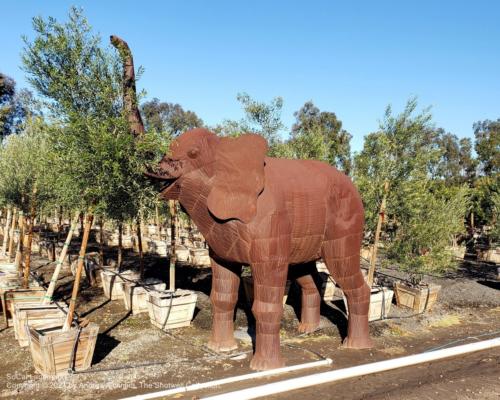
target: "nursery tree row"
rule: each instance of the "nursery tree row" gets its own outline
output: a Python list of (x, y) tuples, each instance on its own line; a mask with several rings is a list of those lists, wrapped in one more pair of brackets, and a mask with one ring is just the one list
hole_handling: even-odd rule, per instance
[[(123, 86), (121, 48), (103, 44), (101, 37), (94, 33), (80, 9), (71, 8), (67, 23), (38, 17), (33, 19), (34, 39), (24, 39), (22, 65), (35, 96), (25, 90), (17, 91), (13, 80), (0, 73), (0, 132), (3, 138), (0, 160), (0, 201), (6, 206), (15, 207), (32, 218), (43, 209), (63, 208), (66, 212), (87, 214), (95, 218), (114, 221), (119, 228), (126, 220), (140, 225), (140, 220), (153, 217), (159, 205), (155, 189), (142, 175), (145, 165), (155, 163), (167, 148), (170, 141), (185, 130), (205, 125), (196, 113), (183, 109), (181, 105), (156, 99), (145, 102), (140, 107), (145, 133), (136, 138), (132, 135), (126, 106), (128, 92)], [(383, 199), (386, 205), (382, 235), (389, 259), (417, 274), (442, 271), (453, 265), (449, 247), (469, 238), (477, 227), (487, 227), (487, 235), (492, 244), (498, 241), (500, 234), (498, 225), (500, 149), (500, 120), (476, 122), (473, 127), (474, 139), (462, 138), (435, 126), (429, 109), (419, 110), (416, 98), (411, 98), (402, 112), (396, 113), (388, 106), (377, 131), (367, 134), (361, 152), (352, 154), (350, 146), (351, 136), (334, 112), (321, 110), (310, 100), (294, 113), (295, 121), (288, 134), (281, 118), (283, 99), (277, 96), (269, 103), (257, 101), (244, 92), (237, 95), (245, 116), (240, 120), (225, 120), (210, 129), (221, 135), (238, 135), (249, 130), (263, 135), (270, 143), (270, 156), (322, 160), (351, 175), (360, 190), (366, 210), (366, 241), (372, 243)], [(134, 94), (134, 101), (139, 102), (143, 94)]]

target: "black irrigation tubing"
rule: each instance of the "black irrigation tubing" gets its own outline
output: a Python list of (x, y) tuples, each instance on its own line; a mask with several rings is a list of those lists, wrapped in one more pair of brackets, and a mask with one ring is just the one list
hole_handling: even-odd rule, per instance
[[(153, 291), (153, 289), (152, 289), (147, 286), (152, 286), (156, 284), (156, 283), (147, 284), (143, 284), (140, 282), (126, 278), (119, 272), (118, 272), (108, 269), (102, 267), (98, 267), (94, 269), (97, 270), (102, 270), (104, 271), (113, 273), (115, 275), (120, 277), (123, 281), (133, 283), (140, 287), (144, 288), (147, 291)], [(157, 282), (160, 283), (162, 282)]]

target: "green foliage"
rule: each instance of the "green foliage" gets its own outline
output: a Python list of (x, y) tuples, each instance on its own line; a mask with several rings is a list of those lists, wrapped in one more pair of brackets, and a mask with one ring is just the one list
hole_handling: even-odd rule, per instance
[(495, 200), (498, 196), (500, 192), (500, 174), (496, 174), (491, 176), (486, 176), (480, 177), (474, 181), (472, 188), (472, 199), (471, 211), (474, 213), (475, 225), (493, 225), (498, 224), (498, 216)]
[(494, 243), (498, 245), (500, 242), (500, 223), (499, 219), (500, 213), (500, 193), (498, 190), (492, 194), (491, 199), (493, 204), (492, 211), (492, 228), (490, 234), (490, 240)]
[(431, 173), (434, 178), (445, 180), (449, 184), (460, 184), (464, 182), (470, 182), (475, 178), (476, 162), (472, 155), (472, 143), (470, 138), (463, 138), (459, 140), (457, 136), (446, 132), (441, 128), (436, 131), (434, 140), (437, 145), (440, 155), (434, 164), (430, 164)]
[(365, 209), (365, 216), (367, 229), (374, 233), (381, 201), (383, 197), (384, 183), (388, 181), (390, 187), (387, 202), (387, 214), (398, 216), (406, 211), (405, 198), (400, 195), (404, 192), (402, 186), (407, 180), (426, 179), (428, 175), (428, 166), (439, 158), (439, 151), (431, 140), (433, 133), (433, 128), (431, 124), (431, 115), (427, 109), (416, 115), (417, 102), (415, 98), (411, 98), (408, 102), (403, 112), (397, 116), (393, 116), (391, 108), (387, 109), (379, 131), (368, 135), (365, 139), (363, 150), (355, 156), (354, 179), (361, 193)]
[(46, 184), (52, 188), (56, 203), (70, 209), (88, 210), (118, 221), (135, 218), (143, 207), (150, 206), (155, 196), (152, 187), (142, 174), (145, 164), (163, 150), (159, 136), (153, 132), (135, 142), (127, 120), (122, 110), (122, 100), (121, 63), (115, 50), (101, 48), (99, 36), (94, 34), (80, 9), (71, 8), (68, 22), (60, 23), (50, 16), (46, 21), (39, 17), (33, 19), (33, 25), (36, 35), (32, 43), (25, 39), (26, 46), (23, 56), (23, 63), (31, 84), (45, 100), (55, 122), (48, 127), (50, 151), (47, 162), (52, 168), (52, 173)]
[(487, 176), (491, 176), (500, 173), (500, 118), (495, 121), (486, 120), (474, 123), (475, 148), (482, 171)]
[(186, 111), (178, 104), (163, 102), (156, 98), (153, 99), (153, 100), (143, 103), (141, 107), (141, 112), (143, 116), (146, 130), (152, 131), (166, 135), (171, 138), (177, 136), (183, 132), (190, 129), (203, 126), (203, 121), (192, 111)]
[(65, 23), (60, 23), (52, 16), (45, 20), (41, 17), (33, 17), (33, 28), (35, 32), (35, 39), (31, 42), (24, 36), (25, 46), (22, 57), (23, 67), (28, 75), (28, 80), (35, 90), (47, 100), (46, 106), (59, 118), (63, 117), (67, 120), (79, 119), (81, 115), (92, 115), (98, 118), (105, 118), (110, 115), (118, 115), (121, 110), (121, 65), (117, 54), (107, 51), (100, 46), (101, 40), (99, 36), (92, 33), (92, 29), (80, 9), (73, 7), (69, 13), (69, 21)]
[(351, 162), (350, 145), (351, 135), (342, 128), (342, 123), (333, 112), (321, 112), (310, 100), (298, 111), (294, 113), (297, 122), (293, 125), (291, 138), (288, 143), (291, 147), (294, 158), (305, 159), (314, 159), (324, 161), (336, 166), (340, 169), (349, 174), (351, 167)]
[(7, 204), (21, 209), (27, 214), (30, 210), (30, 205), (34, 202), (38, 207), (45, 204), (50, 200), (52, 193), (45, 183), (47, 176), (51, 173), (50, 167), (46, 162), (49, 151), (45, 125), (40, 118), (29, 120), (24, 131), (17, 135), (11, 135), (5, 141), (0, 151), (0, 198)]
[(244, 133), (250, 132), (260, 134), (268, 141), (270, 149), (269, 156), (277, 156), (285, 151), (286, 154), (285, 146), (280, 137), (280, 132), (284, 127), (281, 118), (281, 112), (283, 105), (283, 100), (280, 96), (275, 98), (268, 104), (254, 100), (246, 93), (241, 93), (237, 95), (237, 100), (241, 103), (246, 116), (241, 121), (227, 120), (213, 128), (216, 133), (223, 136), (238, 136)]
[(12, 133), (19, 133), (23, 128), (22, 126), (28, 113), (29, 101), (31, 98), (31, 92), (24, 90), (16, 92), (16, 84), (13, 79), (1, 73), (0, 74), (0, 136), (4, 137)]
[(466, 186), (447, 186), (442, 184), (444, 180), (432, 179), (432, 168), (450, 168), (450, 164), (442, 163), (446, 147), (440, 145), (431, 122), (431, 115), (427, 109), (416, 115), (417, 99), (410, 99), (401, 115), (393, 116), (390, 107), (386, 112), (379, 131), (366, 136), (363, 151), (355, 156), (355, 181), (360, 190), (365, 207), (366, 226), (369, 231), (374, 232), (383, 195), (384, 182), (389, 182), (389, 189), (386, 212), (391, 228), (388, 252), (389, 259), (398, 262), (402, 269), (409, 271), (414, 277), (420, 277), (425, 272), (439, 273), (451, 266), (451, 255), (446, 249), (456, 235), (465, 232), (464, 220), (468, 206), (469, 191)]
[(442, 274), (446, 269), (455, 267), (449, 247), (455, 236), (465, 232), (464, 218), (468, 205), (469, 190), (466, 186), (445, 188), (438, 192), (433, 189), (433, 183), (429, 180), (408, 180), (401, 185), (401, 195), (405, 200), (406, 206), (403, 213), (397, 219), (397, 230), (394, 238), (389, 244), (387, 253), (390, 260), (398, 263), (402, 270), (408, 271), (414, 282), (418, 283), (422, 278), (423, 274)]

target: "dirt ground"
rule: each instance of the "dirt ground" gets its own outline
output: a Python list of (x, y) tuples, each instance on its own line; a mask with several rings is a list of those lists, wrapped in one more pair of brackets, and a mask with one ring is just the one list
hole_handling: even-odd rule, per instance
[[(33, 369), (29, 349), (19, 347), (12, 329), (0, 325), (0, 397), (22, 399), (72, 399), (119, 398), (248, 373), (254, 338), (254, 322), (241, 289), (236, 318), (236, 336), (240, 348), (229, 355), (216, 354), (205, 347), (211, 329), (211, 310), (209, 298), (211, 275), (209, 269), (180, 265), (177, 270), (177, 287), (195, 290), (199, 294), (193, 325), (166, 333), (151, 325), (147, 314), (131, 315), (125, 309), (121, 300), (108, 301), (100, 288), (83, 283), (77, 311), (80, 316), (98, 324), (100, 329), (91, 370), (53, 379), (40, 377)], [(289, 366), (329, 357), (334, 361), (331, 366), (252, 381), (251, 384), (233, 384), (208, 391), (187, 393), (184, 398), (195, 398), (310, 373), (342, 368), (500, 336), (500, 284), (495, 280), (496, 266), (488, 264), (478, 264), (472, 261), (462, 263), (458, 271), (443, 278), (427, 277), (428, 281), (441, 284), (443, 288), (438, 303), (432, 311), (416, 316), (393, 305), (388, 320), (371, 322), (370, 327), (375, 346), (370, 350), (346, 350), (341, 348), (341, 341), (347, 332), (343, 303), (341, 299), (323, 304), (320, 329), (312, 334), (299, 335), (297, 331), (299, 290), (293, 285), (286, 305), (281, 332), (283, 354)], [(500, 352), (498, 348), (427, 365), (423, 365), (274, 396), (278, 399), (292, 398), (389, 399), (497, 399), (500, 392)], [(163, 257), (147, 256), (147, 275), (167, 280), (168, 261)], [(35, 256), (33, 271), (47, 282), (56, 263)], [(55, 297), (68, 301), (72, 285), (71, 271), (65, 268)], [(381, 282), (390, 284), (395, 277), (404, 278), (398, 271), (383, 269), (378, 277)], [(127, 267), (135, 268), (139, 263), (131, 252), (126, 259)], [(113, 249), (107, 249), (107, 256), (113, 258), (115, 254)]]

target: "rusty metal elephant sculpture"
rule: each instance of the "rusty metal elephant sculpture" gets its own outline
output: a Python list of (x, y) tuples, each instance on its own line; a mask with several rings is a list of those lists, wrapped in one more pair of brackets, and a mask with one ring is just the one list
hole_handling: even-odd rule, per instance
[[(343, 346), (351, 348), (366, 348), (372, 346), (368, 326), (368, 314), (370, 290), (365, 282), (359, 266), (364, 213), (360, 196), (348, 177), (329, 165), (318, 161), (278, 159), (267, 157), (268, 146), (265, 139), (255, 134), (245, 134), (237, 138), (219, 137), (205, 129), (193, 129), (179, 136), (171, 145), (169, 154), (163, 157), (156, 171), (148, 173), (149, 177), (163, 180), (162, 198), (179, 200), (209, 244), (213, 277), (211, 299), (213, 310), (213, 326), (209, 348), (218, 351), (229, 351), (237, 347), (233, 334), (233, 321), (242, 265), (250, 265), (254, 281), (254, 300), (252, 311), (256, 320), (256, 347), (250, 368), (257, 370), (276, 368), (285, 365), (280, 353), (280, 322), (283, 312), (282, 302), (289, 267), (323, 258), (333, 278), (346, 294), (349, 310), (348, 333)], [(311, 275), (304, 275), (297, 280), (302, 290), (302, 306), (300, 330), (306, 333), (315, 330), (319, 323), (320, 296)]]

